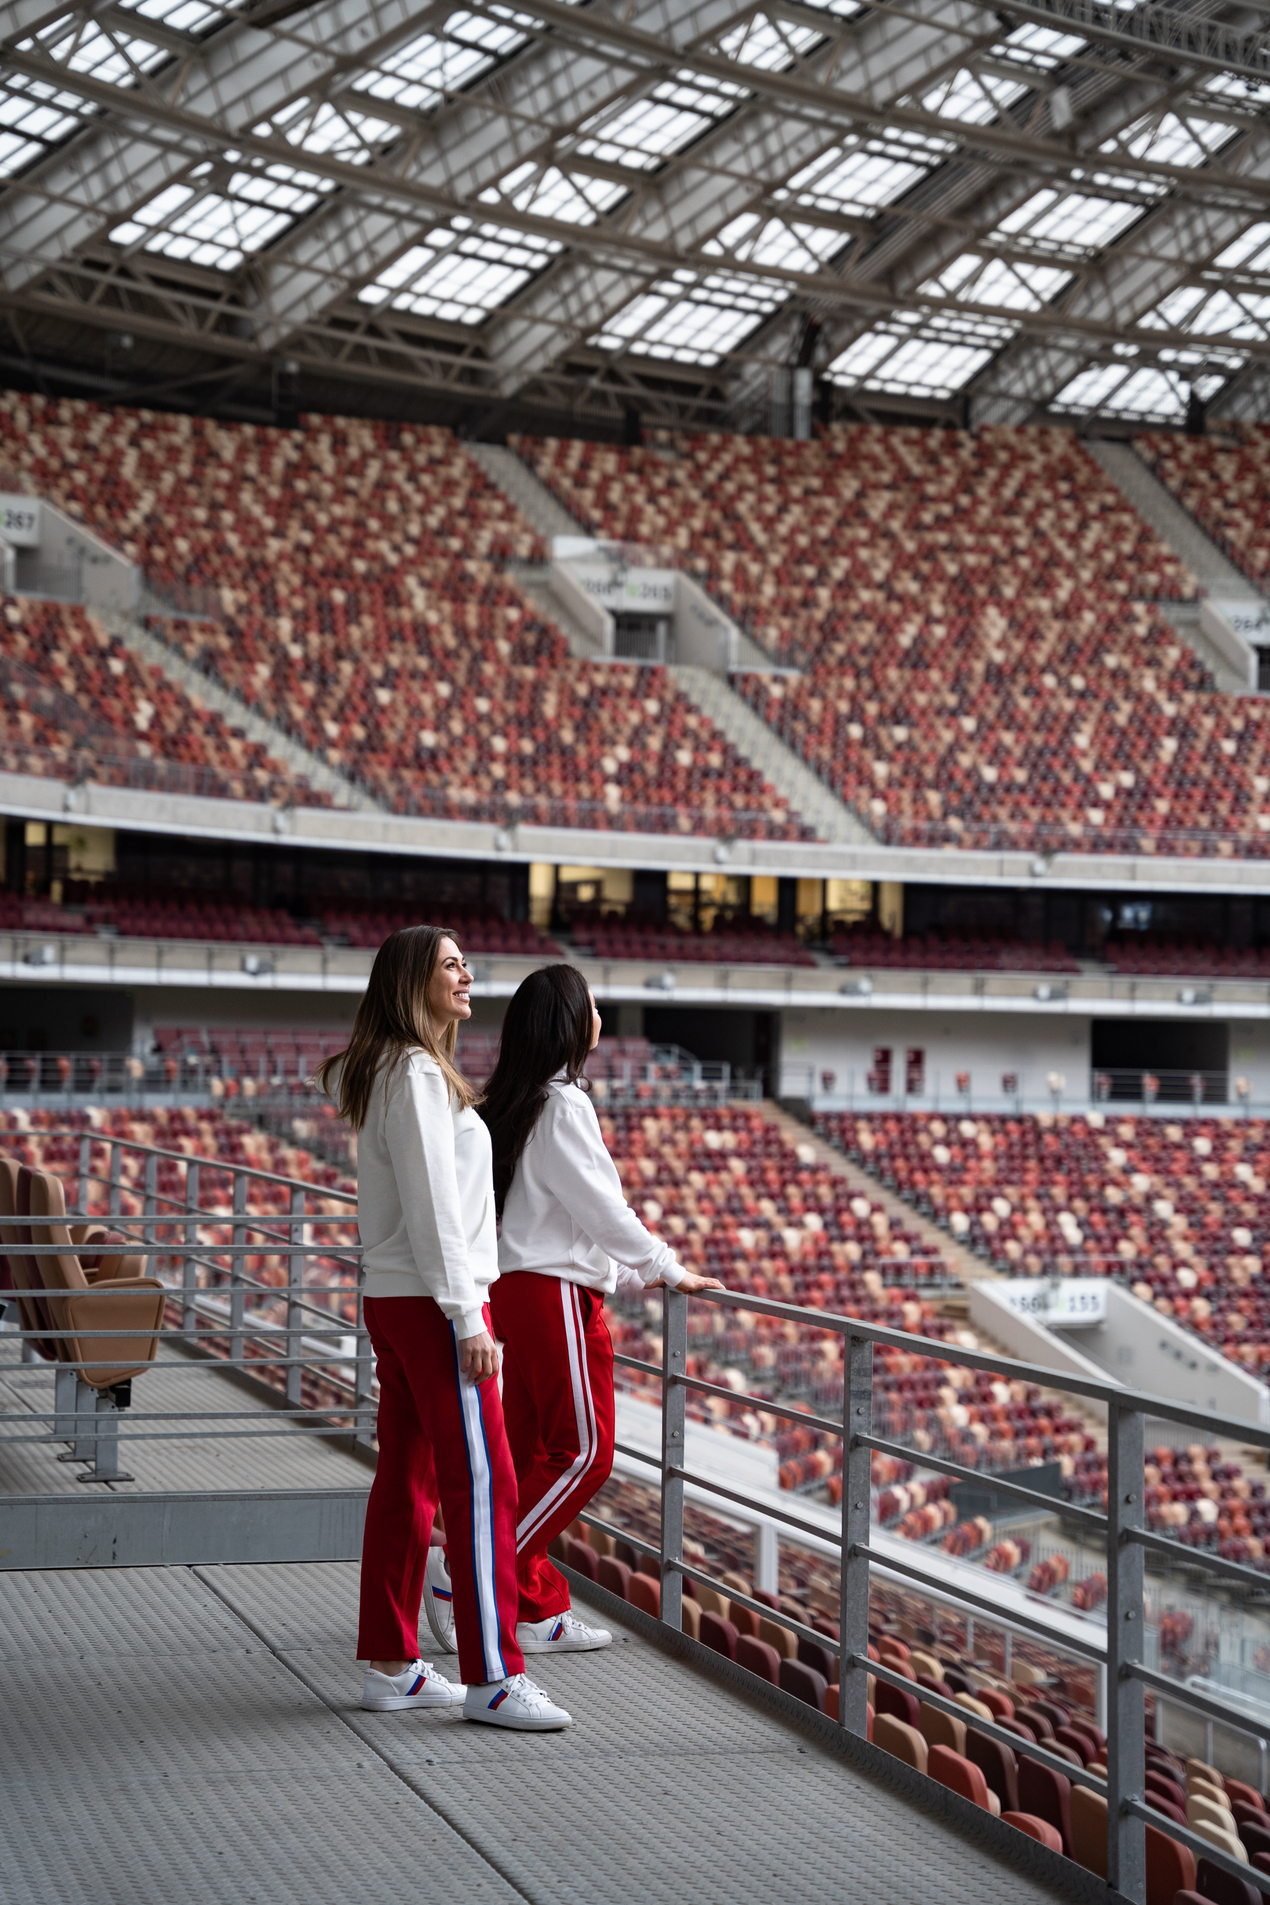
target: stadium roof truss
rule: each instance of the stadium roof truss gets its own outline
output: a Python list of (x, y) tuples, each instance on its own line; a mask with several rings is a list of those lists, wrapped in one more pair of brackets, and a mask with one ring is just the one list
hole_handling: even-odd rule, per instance
[(1270, 25), (1261, 6), (1059, 0), (778, 0), (738, 7), (735, 0), (354, 0), (91, 0), (10, 0), (0, 19), (0, 302), (22, 359), (48, 349), (102, 365), (117, 395), (129, 384), (129, 345), (144, 341), (147, 370), (131, 394), (185, 399), (264, 371), (312, 391), (359, 384), (428, 395), (486, 420), (534, 408), (601, 427), (635, 410), (647, 423), (744, 425), (808, 363), (846, 414), (949, 409), (989, 422), (1046, 416), (1179, 422), (1193, 397), (1226, 416), (1264, 415), (1270, 395)]

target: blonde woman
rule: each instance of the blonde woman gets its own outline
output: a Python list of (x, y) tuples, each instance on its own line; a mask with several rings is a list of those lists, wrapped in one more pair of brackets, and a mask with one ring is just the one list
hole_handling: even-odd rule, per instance
[[(365, 1322), (377, 1359), (379, 1459), (367, 1511), (362, 1560), (358, 1656), (367, 1661), (361, 1705), (378, 1710), (459, 1706), (467, 1719), (528, 1731), (555, 1730), (572, 1722), (526, 1675), (517, 1640), (516, 1477), (505, 1431), (487, 1297), (498, 1271), (490, 1139), (454, 1057), (459, 1023), (470, 1017), (471, 977), (454, 933), (423, 925), (393, 933), (379, 949), (347, 1049), (322, 1067), (320, 1081), (360, 1136), (358, 1220), (363, 1252)], [(460, 1670), (467, 1685), (453, 1685), (418, 1655), (418, 1620), (437, 1504), (443, 1508)]]

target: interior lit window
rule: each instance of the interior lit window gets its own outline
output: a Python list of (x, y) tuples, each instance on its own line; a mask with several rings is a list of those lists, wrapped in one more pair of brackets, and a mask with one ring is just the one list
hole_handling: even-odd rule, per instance
[(1131, 202), (1047, 189), (1034, 195), (1003, 220), (996, 229), (998, 236), (1008, 236), (1014, 243), (1052, 250), (1064, 250), (1080, 256), (1091, 256), (1118, 237), (1141, 215), (1142, 205)]
[(734, 111), (739, 101), (750, 96), (741, 88), (726, 82), (705, 83), (685, 74), (657, 84), (648, 94), (600, 112), (583, 125), (577, 149), (579, 155), (643, 170), (654, 170), (669, 156), (684, 149), (707, 129)]
[(231, 164), (236, 155), (227, 155), (224, 164), (197, 166), (184, 181), (171, 185), (109, 234), (116, 243), (215, 269), (230, 270), (241, 264), (246, 256), (260, 252), (334, 189), (330, 183), (277, 163), (254, 171)]
[(493, 225), (472, 226), (466, 219), (458, 219), (436, 229), (357, 294), (362, 302), (449, 322), (474, 326), (536, 276), (562, 247), (555, 242), (514, 233)]
[(698, 279), (685, 269), (637, 298), (612, 320), (593, 341), (608, 350), (627, 350), (681, 362), (713, 367), (764, 318), (778, 309), (788, 294), (721, 274)]
[(433, 109), (449, 95), (464, 88), (506, 56), (526, 43), (528, 21), (508, 8), (494, 6), (489, 18), (458, 11), (447, 17), (442, 31), (419, 33), (353, 81), (356, 90), (420, 113)]
[(919, 136), (896, 135), (833, 147), (793, 175), (777, 197), (791, 198), (801, 205), (832, 211), (851, 210), (871, 212), (896, 200), (954, 149), (951, 142), (929, 140)]
[(833, 382), (848, 387), (862, 387), (895, 394), (926, 396), (950, 396), (962, 388), (988, 362), (1010, 333), (1005, 327), (979, 326), (980, 341), (972, 341), (972, 337), (903, 335), (897, 332), (877, 330), (859, 336), (830, 366), (828, 374)]

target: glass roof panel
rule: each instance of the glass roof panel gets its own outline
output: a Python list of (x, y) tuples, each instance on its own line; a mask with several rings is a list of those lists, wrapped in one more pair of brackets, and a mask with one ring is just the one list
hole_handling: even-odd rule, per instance
[(1181, 420), (1186, 414), (1189, 396), (1189, 381), (1178, 374), (1147, 366), (1116, 363), (1102, 366), (1092, 366), (1079, 374), (1054, 398), (1054, 407), (1083, 414), (1097, 410), (1112, 415), (1122, 415), (1146, 421), (1169, 422)]
[(1241, 269), (1248, 271), (1266, 270), (1270, 263), (1270, 223), (1260, 222), (1251, 227), (1222, 251), (1213, 261), (1214, 268)]
[(963, 387), (992, 357), (997, 346), (947, 340), (942, 338), (905, 336), (875, 331), (856, 339), (828, 368), (830, 380), (845, 387), (866, 388), (894, 394), (921, 396), (950, 396)]
[(922, 96), (922, 104), (929, 110), (948, 118), (971, 124), (987, 124), (997, 119), (1000, 113), (1030, 90), (1026, 81), (1016, 81), (994, 74), (961, 69)]
[(248, 256), (260, 252), (334, 189), (331, 183), (277, 163), (258, 170), (237, 169), (227, 173), (225, 167), (206, 164), (197, 167), (184, 181), (171, 185), (109, 234), (116, 243), (219, 270), (233, 270)]
[(935, 279), (922, 286), (921, 290), (965, 298), (976, 303), (1002, 306), (1009, 309), (1038, 310), (1070, 283), (1072, 274), (1053, 266), (1011, 262), (1000, 258), (984, 258), (969, 252), (953, 262)]
[(63, 16), (38, 35), (20, 43), (23, 50), (38, 50), (49, 55), (72, 71), (88, 75), (109, 84), (126, 84), (135, 80), (139, 73), (148, 72), (171, 59), (171, 53), (148, 40), (105, 29), (94, 22), (78, 16)]
[(402, 136), (399, 126), (347, 105), (346, 101), (340, 105), (310, 97), (302, 98), (256, 129), (263, 134), (280, 134), (297, 147), (316, 153), (332, 154), (352, 163), (367, 163), (388, 145)]
[(1007, 236), (1016, 244), (1069, 252), (1074, 256), (1090, 257), (1117, 237), (1142, 214), (1140, 204), (1079, 193), (1047, 189), (1036, 194), (1001, 221), (994, 235)]
[(610, 208), (625, 196), (628, 188), (623, 184), (582, 175), (566, 177), (558, 168), (529, 161), (506, 176), (497, 186), (481, 193), (482, 200), (492, 205), (507, 203), (522, 212), (532, 211), (541, 216), (581, 225), (594, 223), (598, 215)]
[(742, 214), (702, 248), (708, 252), (729, 254), (737, 260), (770, 268), (813, 273), (849, 241), (841, 232), (777, 218), (765, 220), (755, 214)]
[(1209, 156), (1236, 135), (1230, 126), (1200, 119), (1189, 115), (1184, 121), (1175, 114), (1167, 111), (1137, 121), (1114, 139), (1104, 142), (1100, 150), (1109, 154), (1122, 149), (1137, 158), (1180, 167), (1202, 164)]
[(215, 21), (228, 17), (231, 10), (226, 7), (207, 4), (205, 0), (119, 0), (122, 6), (144, 17), (160, 23), (178, 32), (199, 34)]
[(354, 89), (413, 111), (427, 112), (526, 43), (525, 20), (507, 8), (494, 6), (489, 17), (480, 17), (462, 10), (450, 14), (440, 31), (420, 33), (353, 80)]
[(1062, 33), (1040, 24), (1023, 24), (1012, 31), (993, 50), (996, 55), (1017, 58), (1041, 69), (1050, 70), (1077, 53), (1087, 42), (1075, 35)]
[(856, 210), (868, 213), (896, 200), (954, 149), (953, 144), (898, 133), (832, 147), (792, 176), (777, 197), (792, 198), (803, 205), (833, 212)]
[(776, 287), (769, 292), (749, 281), (718, 273), (693, 281), (689, 273), (677, 273), (674, 278), (655, 285), (609, 321), (592, 342), (607, 350), (625, 350), (708, 367), (718, 364), (722, 356), (734, 349), (762, 318), (771, 314), (785, 301), (786, 293)]
[(358, 294), (359, 301), (456, 324), (477, 325), (540, 272), (562, 248), (557, 242), (512, 232), (493, 224), (471, 225), (467, 219), (457, 219), (428, 233), (423, 243), (412, 247)]
[(607, 107), (583, 124), (577, 150), (580, 155), (648, 171), (655, 170), (667, 157), (679, 151), (733, 111), (740, 100), (750, 95), (727, 82), (705, 83), (684, 74), (657, 84), (648, 94)]
[(824, 36), (817, 28), (784, 20), (774, 21), (759, 13), (721, 37), (718, 43), (721, 51), (728, 57), (763, 70), (776, 71), (788, 68), (800, 54), (820, 43)]
[(39, 80), (28, 80), (9, 73), (0, 80), (0, 179), (12, 176), (59, 144), (78, 127), (85, 109), (75, 96), (63, 93)]

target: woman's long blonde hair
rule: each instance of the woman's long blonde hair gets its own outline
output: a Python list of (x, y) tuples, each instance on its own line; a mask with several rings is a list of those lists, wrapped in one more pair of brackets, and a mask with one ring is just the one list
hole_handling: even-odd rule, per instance
[(444, 927), (423, 925), (396, 930), (380, 945), (347, 1047), (326, 1060), (317, 1071), (317, 1083), (337, 1104), (341, 1115), (358, 1131), (365, 1125), (374, 1080), (385, 1061), (392, 1070), (410, 1050), (419, 1049), (438, 1063), (452, 1098), (466, 1109), (476, 1101), (476, 1092), (455, 1064), (458, 1024), (453, 1020), (438, 1034), (427, 1011), (427, 994), (437, 966), (441, 942), (447, 938), (458, 944), (456, 933)]

